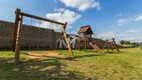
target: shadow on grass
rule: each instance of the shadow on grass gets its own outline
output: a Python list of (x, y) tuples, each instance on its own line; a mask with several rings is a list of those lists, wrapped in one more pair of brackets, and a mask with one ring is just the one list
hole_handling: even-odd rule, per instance
[(77, 61), (76, 59), (85, 58), (89, 58), (97, 56), (103, 56), (99, 54), (86, 54), (84, 55), (76, 55), (73, 57), (67, 57), (66, 60)]
[(56, 80), (54, 79), (61, 80), (79, 80), (84, 79), (84, 77), (83, 73), (76, 71), (71, 71), (64, 69), (68, 66), (64, 64), (60, 62), (59, 61), (59, 60), (55, 58), (51, 58), (43, 60), (29, 60), (21, 59), (22, 62), (17, 66), (13, 66), (13, 59), (11, 58), (0, 58), (0, 80)]
[(107, 52), (106, 50), (105, 54), (120, 54), (125, 52), (119, 51), (121, 52), (115, 51), (111, 51)]
[(89, 53), (93, 53), (91, 52), (97, 53), (97, 51), (95, 50), (86, 50), (88, 51), (82, 50), (74, 50), (76, 51)]
[(78, 57), (78, 55), (73, 58), (75, 59), (80, 58), (84, 58), (97, 56), (102, 56), (99, 54), (86, 54), (84, 55), (79, 55)]

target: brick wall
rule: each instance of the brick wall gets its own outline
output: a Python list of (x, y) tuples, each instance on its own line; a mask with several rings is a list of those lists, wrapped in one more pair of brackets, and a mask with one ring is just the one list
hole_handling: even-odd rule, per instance
[(0, 21), (0, 49), (5, 50), (6, 49), (10, 49), (12, 41), (12, 38), (13, 34), (12, 36), (13, 29), (13, 25), (14, 27), (13, 23), (2, 21)]
[[(21, 34), (20, 32), (21, 37), (20, 42), (21, 40), (21, 49), (29, 50), (36, 49), (55, 49), (56, 41), (60, 35), (60, 33), (54, 32), (55, 31), (49, 29), (41, 28), (36, 27), (27, 25), (23, 25), (21, 29)], [(9, 50), (11, 49), (12, 41), (13, 31), (14, 27), (14, 23), (4, 21), (0, 21), (0, 50)], [(104, 43), (102, 40), (98, 39), (93, 39), (93, 41), (95, 41), (99, 47), (102, 47)], [(88, 46), (87, 44), (88, 48), (90, 48), (89, 44)]]

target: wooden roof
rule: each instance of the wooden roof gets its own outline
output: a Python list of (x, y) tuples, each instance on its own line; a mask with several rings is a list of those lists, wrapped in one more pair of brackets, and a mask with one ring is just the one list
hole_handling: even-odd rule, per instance
[(88, 25), (81, 27), (79, 31), (78, 30), (78, 35), (80, 33), (93, 34), (93, 32), (90, 26), (91, 25)]

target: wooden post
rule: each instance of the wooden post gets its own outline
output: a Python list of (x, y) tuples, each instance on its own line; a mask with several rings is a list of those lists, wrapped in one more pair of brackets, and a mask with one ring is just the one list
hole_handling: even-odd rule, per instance
[[(90, 41), (88, 42), (92, 42), (92, 34), (90, 34)], [(91, 46), (91, 52), (93, 48)]]
[(114, 42), (111, 42), (108, 47), (107, 52), (108, 52), (111, 47), (113, 43)]
[(86, 38), (84, 42), (84, 48), (86, 52), (87, 50), (87, 45), (86, 41), (87, 43)]
[(15, 48), (15, 52), (14, 65), (17, 65), (19, 63), (20, 51), (20, 31), (21, 29), (23, 16), (20, 15), (20, 12), (17, 13), (19, 14), (16, 14), (18, 18), (15, 23), (16, 24), (15, 27), (16, 29), (17, 27), (16, 31), (17, 29), (16, 34), (16, 41)]
[(16, 11), (15, 23), (14, 27), (13, 36), (12, 47), (12, 51), (15, 51), (16, 44), (17, 32), (19, 23), (20, 13), (20, 11), (22, 10), (18, 9)]
[(115, 41), (114, 40), (114, 44), (118, 52), (120, 52), (120, 51)]
[[(57, 41), (56, 47), (55, 50), (57, 50), (59, 48), (60, 40), (62, 39), (63, 36), (63, 32), (61, 34), (58, 40)], [(65, 30), (66, 26), (64, 27)], [(66, 25), (66, 24), (65, 24)]]
[(59, 40), (56, 45), (55, 51), (56, 50), (58, 50), (60, 42)]
[(76, 51), (77, 50), (79, 49), (79, 43), (80, 45), (79, 41), (79, 37), (78, 39), (78, 43), (76, 47)]
[(81, 40), (79, 40), (79, 43), (78, 50), (81, 50)]
[(107, 38), (103, 47), (103, 51), (105, 48), (108, 44), (108, 41)]
[(67, 24), (67, 23), (64, 25), (62, 25), (62, 31), (66, 42), (70, 53), (70, 56), (74, 56), (74, 55), (71, 48), (70, 44), (67, 38), (66, 31), (65, 33), (65, 28)]

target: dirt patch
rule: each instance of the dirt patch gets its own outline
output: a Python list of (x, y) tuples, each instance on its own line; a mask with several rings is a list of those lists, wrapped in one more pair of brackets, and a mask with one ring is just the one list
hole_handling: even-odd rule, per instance
[(48, 57), (61, 58), (65, 58), (65, 56), (61, 55), (58, 54), (60, 53), (49, 51), (47, 51), (42, 53), (34, 52), (28, 52), (26, 56), (26, 58), (35, 59), (44, 59)]

